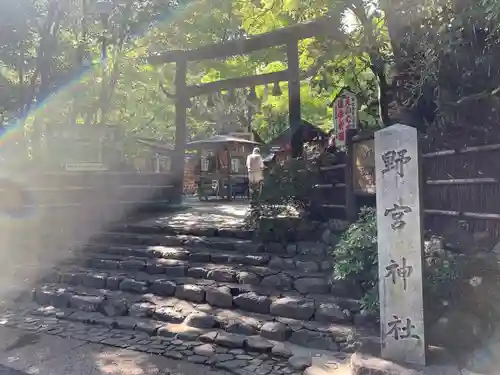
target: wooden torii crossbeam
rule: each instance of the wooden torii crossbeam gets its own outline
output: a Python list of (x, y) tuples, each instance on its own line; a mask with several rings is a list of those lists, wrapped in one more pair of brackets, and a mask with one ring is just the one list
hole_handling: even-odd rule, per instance
[[(184, 165), (184, 157), (186, 138), (186, 111), (189, 102), (188, 98), (214, 92), (238, 88), (249, 87), (284, 81), (288, 81), (289, 105), (289, 123), (295, 138), (291, 140), (293, 158), (301, 155), (303, 146), (299, 132), (295, 131), (301, 125), (300, 98), (300, 73), (299, 64), (298, 41), (317, 36), (327, 36), (340, 42), (345, 41), (346, 37), (338, 28), (338, 20), (328, 16), (312, 21), (241, 39), (203, 46), (192, 50), (175, 50), (150, 55), (148, 59), (151, 64), (156, 65), (167, 63), (176, 63), (175, 90), (176, 130), (175, 135), (175, 159), (173, 165), (177, 168), (176, 175), (180, 177), (180, 186), (182, 190), (182, 180)], [(186, 86), (187, 63), (209, 59), (225, 58), (236, 55), (248, 54), (252, 52), (286, 44), (288, 68), (283, 71), (224, 80), (198, 85)]]

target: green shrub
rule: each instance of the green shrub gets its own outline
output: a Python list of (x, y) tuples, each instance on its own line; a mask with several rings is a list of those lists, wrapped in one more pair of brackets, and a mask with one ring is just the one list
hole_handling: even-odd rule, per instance
[(274, 165), (267, 171), (266, 176), (261, 194), (259, 198), (259, 203), (270, 210), (274, 215), (279, 212), (283, 212), (288, 207), (301, 211), (308, 207), (310, 200), (314, 181), (311, 170), (307, 168), (307, 163), (302, 160), (294, 160), (289, 161), (284, 165)]
[(261, 194), (252, 197), (250, 214), (246, 221), (248, 226), (255, 228), (259, 228), (259, 221), (264, 218), (273, 218), (281, 216), (291, 216), (298, 212), (301, 217), (311, 214), (311, 204), (315, 193), (313, 189), (319, 178), (321, 173), (319, 169), (320, 165), (333, 165), (337, 158), (335, 155), (314, 144), (305, 144), (303, 157), (299, 159), (291, 159), (286, 161), (283, 165), (279, 164), (274, 164), (265, 170), (265, 178)]
[(360, 213), (359, 220), (351, 225), (343, 234), (340, 241), (333, 250), (334, 261), (333, 277), (337, 280), (344, 280), (358, 285), (365, 296), (363, 302), (364, 308), (369, 311), (375, 311), (378, 307), (378, 297), (376, 292), (378, 271), (377, 264), (377, 237), (376, 214), (374, 208), (363, 208)]
[[(363, 309), (369, 312), (378, 314), (378, 262), (376, 209), (364, 207), (361, 211), (358, 221), (352, 224), (343, 234), (339, 243), (333, 250), (334, 263), (333, 272), (334, 279), (347, 281), (358, 284), (364, 295), (362, 301)], [(439, 316), (443, 307), (451, 303), (460, 304), (456, 297), (452, 302), (452, 296), (460, 297), (460, 293), (457, 294), (457, 289), (463, 288), (463, 281), (467, 264), (463, 258), (448, 252), (442, 251), (437, 253), (426, 254), (424, 258), (424, 292), (426, 311), (430, 316), (430, 321), (435, 316)]]
[(256, 228), (259, 227), (259, 220), (266, 218), (274, 218), (280, 216), (290, 216), (290, 211), (301, 212), (307, 211), (309, 206), (314, 182), (314, 174), (308, 166), (306, 161), (293, 159), (287, 162), (285, 166), (279, 165), (274, 165), (265, 171), (265, 178), (261, 193), (251, 197), (251, 211), (250, 216), (246, 219), (249, 225)]

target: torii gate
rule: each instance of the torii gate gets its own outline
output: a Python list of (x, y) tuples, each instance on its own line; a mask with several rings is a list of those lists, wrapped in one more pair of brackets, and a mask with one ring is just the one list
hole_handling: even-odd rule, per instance
[[(176, 116), (175, 147), (173, 164), (176, 181), (182, 190), (182, 179), (184, 167), (184, 158), (186, 139), (186, 110), (190, 105), (189, 98), (213, 92), (249, 87), (284, 81), (288, 81), (289, 107), (289, 122), (294, 136), (291, 141), (293, 158), (302, 155), (303, 142), (297, 130), (301, 122), (300, 99), (300, 79), (298, 41), (317, 36), (329, 36), (338, 41), (345, 41), (345, 35), (334, 26), (334, 21), (332, 17), (326, 16), (307, 23), (300, 24), (237, 40), (203, 46), (192, 50), (175, 50), (151, 55), (148, 59), (151, 64), (156, 65), (167, 63), (176, 63), (175, 86), (175, 110)], [(281, 45), (286, 45), (286, 50), (288, 66), (286, 70), (270, 73), (223, 80), (199, 85), (186, 86), (187, 63), (209, 59), (224, 58), (236, 55), (248, 54), (255, 51)]]

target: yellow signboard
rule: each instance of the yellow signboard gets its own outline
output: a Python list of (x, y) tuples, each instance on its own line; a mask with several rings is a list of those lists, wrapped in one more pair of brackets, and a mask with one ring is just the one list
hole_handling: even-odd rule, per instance
[(370, 194), (375, 194), (375, 167), (374, 146), (374, 142), (373, 138), (368, 140), (361, 141), (353, 143), (353, 160), (354, 164), (353, 169), (353, 187), (355, 193)]

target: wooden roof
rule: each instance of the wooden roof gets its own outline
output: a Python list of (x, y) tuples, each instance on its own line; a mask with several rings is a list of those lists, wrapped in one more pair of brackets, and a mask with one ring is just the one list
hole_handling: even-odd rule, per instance
[[(168, 153), (174, 151), (174, 148), (166, 142), (158, 139), (143, 137), (136, 137), (136, 142), (151, 148), (157, 152), (166, 152)], [(252, 132), (256, 143), (264, 144), (264, 142), (257, 132), (253, 129)]]
[(253, 141), (228, 135), (216, 135), (210, 137), (198, 140), (192, 141), (187, 143), (186, 146), (190, 147), (205, 144), (217, 144), (232, 143), (247, 144), (256, 145), (260, 143)]
[(141, 144), (147, 146), (156, 151), (168, 152), (172, 152), (174, 149), (169, 145), (166, 142), (152, 138), (138, 137), (137, 139), (136, 137), (136, 142)]
[[(308, 121), (302, 120), (301, 126), (296, 130), (302, 132), (302, 136), (305, 142), (310, 141), (317, 137), (325, 138), (328, 136), (326, 132), (310, 123)], [(292, 138), (293, 133), (290, 127), (283, 132), (268, 143), (269, 145), (274, 146), (278, 146), (283, 145), (289, 142)]]

